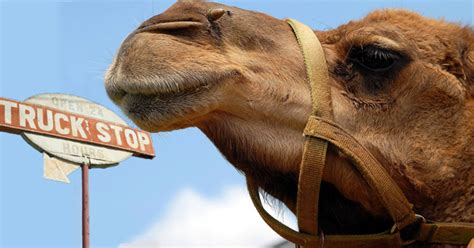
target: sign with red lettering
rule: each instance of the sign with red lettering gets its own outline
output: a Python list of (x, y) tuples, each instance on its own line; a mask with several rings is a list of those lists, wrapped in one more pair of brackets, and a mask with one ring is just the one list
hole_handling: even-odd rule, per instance
[(29, 98), (24, 103), (0, 97), (0, 130), (12, 133), (21, 133), (26, 140), (35, 147), (67, 160), (78, 163), (83, 162), (84, 157), (88, 157), (94, 165), (104, 166), (116, 164), (132, 155), (151, 159), (155, 156), (150, 133), (130, 127), (118, 116), (107, 108), (79, 97), (60, 94), (44, 94)]

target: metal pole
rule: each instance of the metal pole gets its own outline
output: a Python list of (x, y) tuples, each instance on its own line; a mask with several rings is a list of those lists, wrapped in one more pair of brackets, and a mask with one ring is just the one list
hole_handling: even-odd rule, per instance
[(88, 185), (89, 163), (84, 163), (82, 166), (82, 247), (84, 248), (88, 248), (90, 247), (89, 236), (89, 198)]

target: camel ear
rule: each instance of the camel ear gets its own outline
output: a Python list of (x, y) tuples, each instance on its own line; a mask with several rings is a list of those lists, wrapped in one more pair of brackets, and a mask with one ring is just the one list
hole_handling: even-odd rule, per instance
[(466, 54), (465, 59), (465, 70), (466, 78), (470, 92), (471, 97), (474, 97), (474, 47), (471, 47)]

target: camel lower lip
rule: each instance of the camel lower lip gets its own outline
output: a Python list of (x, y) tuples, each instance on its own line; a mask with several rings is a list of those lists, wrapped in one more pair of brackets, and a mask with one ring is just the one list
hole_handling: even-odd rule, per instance
[(141, 99), (146, 98), (159, 98), (164, 100), (170, 98), (178, 97), (184, 95), (190, 95), (201, 91), (210, 89), (212, 85), (211, 83), (203, 83), (191, 86), (181, 86), (174, 85), (174, 87), (170, 87), (165, 83), (157, 84), (154, 89), (149, 87), (140, 89), (140, 88), (129, 89), (125, 89), (121, 87), (117, 87), (117, 85), (125, 85), (124, 81), (107, 84), (107, 92), (109, 96), (116, 104), (121, 105), (123, 101), (126, 97), (139, 98)]
[(144, 103), (141, 105), (145, 106), (150, 105), (154, 97), (153, 96), (149, 96), (138, 94), (129, 94), (125, 93), (121, 99), (121, 107), (125, 108), (129, 114), (136, 111), (131, 111), (135, 108), (131, 106), (129, 106), (139, 102), (140, 102)]
[(124, 93), (119, 101), (121, 107), (125, 112), (129, 116), (133, 119), (141, 119), (146, 118), (150, 113), (155, 112), (163, 113), (167, 112), (176, 105), (180, 103), (186, 99), (191, 99), (196, 98), (197, 95), (212, 88), (210, 83), (205, 85), (199, 86), (194, 88), (181, 91), (171, 92), (164, 92), (148, 94), (136, 93)]
[(144, 130), (151, 132), (166, 131), (178, 127), (179, 120), (189, 121), (188, 116), (196, 111), (196, 106), (200, 106), (201, 100), (204, 94), (200, 94), (205, 91), (199, 91), (197, 92), (186, 92), (173, 94), (161, 95), (125, 94), (120, 102), (120, 106), (123, 112), (138, 126)]
[(206, 90), (211, 88), (211, 84), (203, 84), (201, 85), (197, 85), (197, 86), (179, 89), (178, 88), (174, 89), (168, 88), (170, 89), (159, 91), (151, 91), (151, 90), (148, 92), (144, 90), (139, 92), (129, 92), (123, 91), (123, 97), (128, 96), (130, 96), (142, 98), (146, 97), (147, 98), (158, 98), (162, 100), (167, 100), (165, 99), (179, 97), (185, 95), (190, 95), (201, 91)]
[(145, 117), (156, 108), (163, 108), (167, 101), (173, 97), (171, 96), (144, 95), (140, 94), (125, 94), (120, 101), (120, 105), (122, 109), (129, 117), (136, 117), (140, 118)]

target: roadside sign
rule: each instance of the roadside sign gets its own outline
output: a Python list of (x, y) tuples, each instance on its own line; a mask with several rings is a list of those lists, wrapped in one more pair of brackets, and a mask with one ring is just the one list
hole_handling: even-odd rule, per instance
[(91, 165), (104, 167), (116, 164), (126, 159), (132, 155), (147, 158), (154, 158), (154, 153), (150, 134), (141, 130), (131, 128), (117, 115), (107, 108), (80, 97), (61, 94), (44, 94), (30, 97), (24, 103), (0, 97), (0, 130), (15, 133), (21, 133), (25, 140), (36, 148), (68, 161), (76, 163), (82, 163), (85, 155), (89, 158)]

